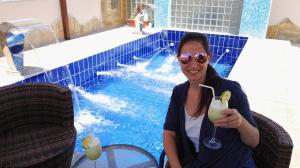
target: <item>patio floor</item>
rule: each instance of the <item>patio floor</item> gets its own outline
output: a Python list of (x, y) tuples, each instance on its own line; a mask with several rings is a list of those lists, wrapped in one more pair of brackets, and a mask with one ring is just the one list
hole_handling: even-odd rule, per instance
[(249, 38), (230, 75), (229, 78), (240, 82), (246, 93), (247, 93), (251, 109), (270, 118), (282, 126), (290, 135), (293, 141), (294, 145), (291, 164), (290, 165), (291, 168), (296, 168), (300, 167), (300, 161), (296, 158), (300, 158), (300, 108), (299, 104), (300, 88), (300, 81), (296, 79), (299, 77), (300, 68), (299, 64), (300, 60), (300, 48), (292, 46), (288, 41), (274, 40), (267, 39), (261, 40)]

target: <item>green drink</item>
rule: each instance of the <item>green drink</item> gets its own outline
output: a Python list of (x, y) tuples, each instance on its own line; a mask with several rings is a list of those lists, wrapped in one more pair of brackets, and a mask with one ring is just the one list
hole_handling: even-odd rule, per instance
[[(208, 113), (208, 117), (211, 122), (215, 122), (216, 120), (220, 119), (225, 116), (222, 113), (224, 110), (228, 108), (228, 102), (231, 96), (231, 92), (228, 90), (223, 91), (220, 97), (221, 98), (216, 98), (214, 88), (210, 86), (202, 84), (199, 84), (200, 87), (211, 89), (212, 93), (212, 99), (211, 103), (209, 107)], [(212, 137), (205, 137), (203, 141), (204, 145), (209, 148), (212, 149), (218, 149), (222, 147), (222, 145), (221, 141), (216, 138), (215, 139), (216, 132), (216, 128), (213, 124), (214, 129), (213, 132)]]
[(91, 146), (87, 149), (85, 151), (86, 158), (90, 159), (91, 160), (95, 160), (100, 157), (101, 153), (101, 147), (98, 145), (94, 146)]
[(82, 142), (82, 145), (85, 150), (85, 155), (87, 159), (95, 161), (94, 162), (94, 167), (96, 168), (96, 161), (101, 155), (102, 151), (102, 147), (101, 147), (99, 139), (97, 137), (93, 136), (90, 135), (90, 136), (85, 137)]
[(225, 103), (221, 103), (221, 100), (217, 98), (214, 99), (213, 98), (209, 107), (208, 114), (208, 116), (209, 120), (213, 122), (216, 120), (221, 119), (224, 115), (222, 114), (222, 110), (223, 111), (228, 108), (228, 104), (227, 102)]

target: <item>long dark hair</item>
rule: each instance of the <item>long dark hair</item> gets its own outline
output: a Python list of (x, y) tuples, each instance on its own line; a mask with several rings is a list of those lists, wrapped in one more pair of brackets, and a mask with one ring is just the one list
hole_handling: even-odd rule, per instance
[[(184, 44), (188, 43), (186, 42), (195, 41), (201, 43), (206, 53), (210, 55), (211, 57), (211, 53), (209, 48), (209, 44), (207, 38), (204, 34), (195, 32), (188, 32), (181, 38), (177, 52), (177, 57), (179, 57), (182, 48)], [(206, 78), (204, 84), (210, 86), (211, 86), (216, 90), (219, 86), (220, 81), (219, 83), (220, 78), (218, 74), (213, 67), (209, 64), (208, 65), (206, 73)], [(207, 89), (202, 89), (201, 99), (198, 104), (198, 108), (197, 112), (192, 116), (194, 117), (198, 117), (204, 107), (209, 107), (210, 103), (212, 99), (212, 95), (211, 90)]]

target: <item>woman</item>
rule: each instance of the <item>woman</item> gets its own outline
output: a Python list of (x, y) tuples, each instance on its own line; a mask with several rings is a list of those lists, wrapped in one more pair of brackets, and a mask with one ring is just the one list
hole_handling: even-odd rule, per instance
[[(208, 167), (228, 167), (232, 168), (249, 167), (255, 167), (252, 157), (252, 148), (256, 147), (259, 141), (259, 133), (250, 111), (250, 109), (246, 95), (241, 89), (240, 85), (236, 82), (219, 77), (209, 62), (211, 56), (207, 39), (205, 35), (198, 33), (186, 33), (181, 40), (178, 49), (177, 57), (179, 61), (183, 74), (188, 78), (188, 81), (175, 87), (172, 94), (165, 122), (163, 135), (164, 149), (168, 157), (169, 164), (172, 168), (191, 167), (189, 168)], [(216, 96), (220, 96), (223, 91), (227, 90), (231, 92), (231, 97), (229, 101), (229, 108), (223, 111), (224, 117), (214, 122), (209, 121), (207, 115), (208, 108), (212, 98), (211, 90), (199, 86), (199, 84), (203, 84), (211, 86), (215, 89)], [(214, 124), (217, 128), (216, 136), (222, 143), (221, 149), (210, 149), (204, 146), (203, 141), (204, 137), (212, 136), (213, 128)]]

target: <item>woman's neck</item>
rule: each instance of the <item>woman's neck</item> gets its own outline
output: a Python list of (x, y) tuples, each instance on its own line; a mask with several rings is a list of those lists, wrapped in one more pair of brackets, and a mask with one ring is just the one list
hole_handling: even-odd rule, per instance
[(197, 89), (201, 88), (199, 86), (199, 84), (204, 84), (204, 80), (205, 82), (204, 78), (203, 80), (197, 81), (189, 81), (191, 89), (192, 88)]
[(200, 89), (199, 84), (199, 82), (195, 82), (193, 81), (191, 82), (190, 80), (189, 84), (190, 82), (190, 88), (194, 89), (192, 90), (196, 89)]

